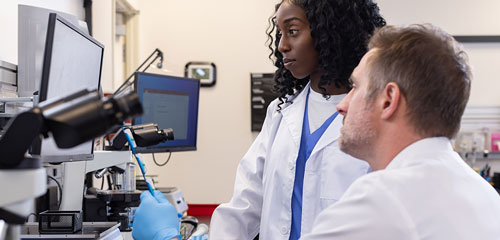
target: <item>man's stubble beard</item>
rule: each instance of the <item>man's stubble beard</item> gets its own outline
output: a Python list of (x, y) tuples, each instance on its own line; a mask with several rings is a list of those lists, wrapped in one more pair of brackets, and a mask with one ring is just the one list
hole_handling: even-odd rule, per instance
[(348, 125), (344, 125), (341, 130), (341, 136), (339, 140), (339, 146), (341, 151), (354, 157), (360, 159), (364, 160), (370, 156), (377, 132), (371, 119), (367, 117), (370, 113), (370, 108), (365, 108), (363, 112), (355, 115), (346, 114), (344, 121)]

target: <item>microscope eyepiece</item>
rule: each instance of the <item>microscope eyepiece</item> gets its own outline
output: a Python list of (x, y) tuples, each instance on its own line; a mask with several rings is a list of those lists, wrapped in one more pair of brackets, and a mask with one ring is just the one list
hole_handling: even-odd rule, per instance
[(114, 125), (122, 123), (126, 119), (142, 114), (143, 110), (137, 94), (133, 92), (116, 98), (111, 98), (103, 100), (96, 91), (92, 92), (87, 92), (87, 94), (74, 94), (70, 96), (77, 96), (74, 98), (66, 98), (58, 104), (47, 109), (42, 106), (43, 115), (48, 127), (50, 130), (58, 147), (63, 148), (70, 148), (76, 146), (93, 138), (106, 133), (106, 131)]

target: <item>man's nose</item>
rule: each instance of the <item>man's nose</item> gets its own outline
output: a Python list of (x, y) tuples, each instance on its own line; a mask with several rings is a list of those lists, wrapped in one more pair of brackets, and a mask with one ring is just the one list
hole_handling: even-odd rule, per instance
[(349, 103), (351, 99), (351, 95), (352, 91), (351, 90), (345, 98), (344, 96), (344, 98), (336, 107), (338, 113), (345, 116), (345, 115), (347, 112), (349, 105)]

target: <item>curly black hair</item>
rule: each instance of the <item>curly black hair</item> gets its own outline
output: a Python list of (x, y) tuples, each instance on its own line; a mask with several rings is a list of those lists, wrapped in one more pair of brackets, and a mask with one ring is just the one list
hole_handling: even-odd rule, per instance
[[(317, 87), (323, 91), (323, 96), (327, 98), (326, 90), (323, 86), (334, 84), (338, 88), (345, 87), (350, 90), (349, 79), (352, 72), (367, 51), (367, 42), (376, 28), (386, 25), (384, 18), (380, 15), (378, 6), (372, 0), (284, 0), (276, 6), (275, 13), (284, 1), (288, 1), (304, 9), (308, 20), (310, 24), (311, 36), (314, 41), (315, 48), (319, 56), (319, 68), (323, 73)], [(302, 90), (309, 80), (309, 76), (303, 79), (296, 79), (284, 66), (282, 54), (278, 50), (280, 36), (277, 30), (276, 16), (272, 16), (269, 20), (269, 27), (267, 31), (269, 48), (272, 52), (269, 57), (277, 68), (274, 77), (275, 84), (274, 89), (280, 96), (278, 107), (280, 112), (282, 103), (289, 102), (287, 95), (291, 95)]]

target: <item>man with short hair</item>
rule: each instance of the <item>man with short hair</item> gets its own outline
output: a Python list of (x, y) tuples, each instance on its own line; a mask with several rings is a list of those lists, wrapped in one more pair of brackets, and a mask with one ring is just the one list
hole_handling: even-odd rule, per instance
[(316, 219), (312, 233), (302, 239), (500, 239), (500, 197), (495, 190), (466, 164), (452, 148), (450, 141), (459, 130), (461, 118), (469, 96), (471, 76), (465, 53), (459, 48), (453, 38), (442, 31), (429, 25), (414, 25), (406, 28), (385, 27), (377, 31), (369, 43), (369, 50), (352, 74), (352, 89), (337, 107), (338, 112), (344, 116), (344, 123), (339, 141), (341, 150), (359, 159), (365, 159), (374, 171), (355, 181), (339, 201), (322, 212)]

